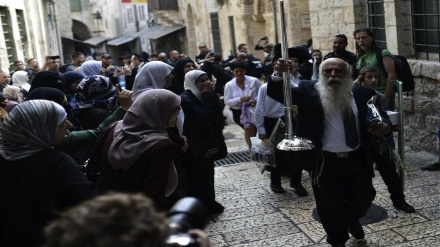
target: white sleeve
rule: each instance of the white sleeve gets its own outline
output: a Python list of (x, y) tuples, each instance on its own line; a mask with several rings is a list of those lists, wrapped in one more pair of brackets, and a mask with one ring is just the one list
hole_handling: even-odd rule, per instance
[(233, 98), (233, 85), (230, 83), (231, 81), (225, 85), (224, 96), (224, 100), (225, 104), (231, 107), (240, 105), (241, 100), (240, 102), (240, 97)]
[(255, 78), (255, 83), (254, 81), (255, 88), (254, 92), (252, 92), (251, 98), (255, 99), (256, 101), (257, 99), (257, 98), (259, 91), (260, 86), (261, 88), (261, 83), (259, 79)]
[(265, 105), (265, 101), (267, 93), (267, 86), (261, 86), (258, 91), (257, 102), (255, 112), (256, 127), (257, 127), (258, 134), (266, 134), (266, 131), (264, 125), (264, 117)]

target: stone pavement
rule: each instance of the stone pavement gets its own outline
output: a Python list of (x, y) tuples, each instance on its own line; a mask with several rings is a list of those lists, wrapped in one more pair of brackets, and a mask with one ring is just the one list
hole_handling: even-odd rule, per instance
[[(303, 183), (310, 195), (306, 197), (299, 197), (293, 193), (289, 186), (289, 178), (283, 178), (282, 184), (287, 192), (283, 194), (275, 194), (269, 189), (270, 180), (267, 171), (262, 175), (254, 162), (245, 162), (218, 167), (215, 169), (216, 199), (227, 208), (223, 214), (213, 217), (206, 230), (214, 247), (227, 246), (241, 247), (256, 246), (309, 246), (318, 247), (329, 246), (325, 240), (326, 235), (320, 223), (312, 218), (312, 213), (315, 207), (315, 203), (308, 174), (303, 172)], [(408, 214), (394, 209), (385, 185), (377, 172), (373, 181), (377, 194), (374, 203), (386, 209), (388, 216), (385, 220), (364, 226), (366, 234), (366, 241), (355, 241), (352, 236), (346, 246), (401, 246), (406, 247), (421, 246), (425, 247), (440, 246), (440, 172), (426, 172), (419, 168), (436, 160), (436, 156), (430, 153), (414, 151), (406, 148), (406, 162), (410, 170), (406, 180), (405, 191), (407, 201), (416, 208), (416, 213)], [(229, 121), (229, 125), (225, 127), (224, 133), (229, 153), (247, 150), (247, 146), (243, 139), (243, 131), (236, 125)]]

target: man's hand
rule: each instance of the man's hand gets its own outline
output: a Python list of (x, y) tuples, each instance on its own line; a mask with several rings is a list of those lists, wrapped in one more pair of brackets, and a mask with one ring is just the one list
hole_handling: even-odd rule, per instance
[(274, 65), (274, 70), (280, 75), (284, 72), (288, 72), (288, 69), (289, 71), (291, 61), (289, 59), (287, 62), (283, 59), (281, 58), (277, 60)]
[(381, 137), (385, 135), (390, 132), (390, 128), (389, 127), (386, 123), (384, 123), (375, 125), (374, 126), (369, 128), (368, 131), (371, 135), (377, 137)]
[(211, 243), (210, 242), (209, 237), (204, 231), (197, 229), (192, 229), (188, 231), (189, 234), (197, 238), (198, 242), (200, 247), (212, 247)]
[(120, 87), (118, 83), (116, 86), (116, 95), (121, 108), (126, 111), (130, 108), (133, 102), (131, 97), (132, 95), (132, 91), (123, 89), (125, 90), (120, 91)]
[(268, 136), (265, 134), (259, 134), (258, 137), (259, 139), (264, 141), (268, 139)]
[(181, 149), (183, 153), (186, 153), (188, 149), (189, 145), (187, 139), (187, 137), (186, 136), (182, 136), (183, 141), (184, 139), (184, 144)]

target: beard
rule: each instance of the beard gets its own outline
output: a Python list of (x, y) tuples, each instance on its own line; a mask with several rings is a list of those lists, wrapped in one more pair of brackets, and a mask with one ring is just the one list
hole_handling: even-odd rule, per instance
[(339, 109), (342, 113), (351, 111), (351, 94), (354, 84), (349, 72), (347, 75), (343, 77), (325, 77), (321, 75), (318, 82), (315, 86), (320, 96), (321, 101), (325, 116), (326, 114), (332, 114), (334, 109)]

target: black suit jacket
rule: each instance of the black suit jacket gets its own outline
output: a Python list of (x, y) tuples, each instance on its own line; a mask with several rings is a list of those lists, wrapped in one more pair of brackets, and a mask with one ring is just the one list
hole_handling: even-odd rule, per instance
[[(315, 154), (310, 156), (313, 160), (307, 163), (316, 164), (321, 156), (322, 146), (321, 140), (323, 135), (325, 119), (321, 101), (318, 92), (315, 88), (316, 81), (301, 81), (298, 87), (292, 88), (292, 102), (298, 106), (298, 116), (296, 128), (296, 136), (306, 138), (312, 141), (315, 146), (314, 150)], [(368, 128), (366, 125), (367, 102), (376, 94), (375, 90), (356, 84), (352, 90), (358, 111), (361, 146), (365, 154), (365, 158), (366, 163), (369, 167), (370, 171), (374, 177), (373, 165), (372, 165), (371, 144), (369, 140)], [(268, 96), (282, 103), (284, 102), (284, 97), (282, 83), (280, 82), (272, 82), (270, 79), (267, 89)], [(391, 126), (388, 117), (385, 112), (380, 112), (384, 122)]]

